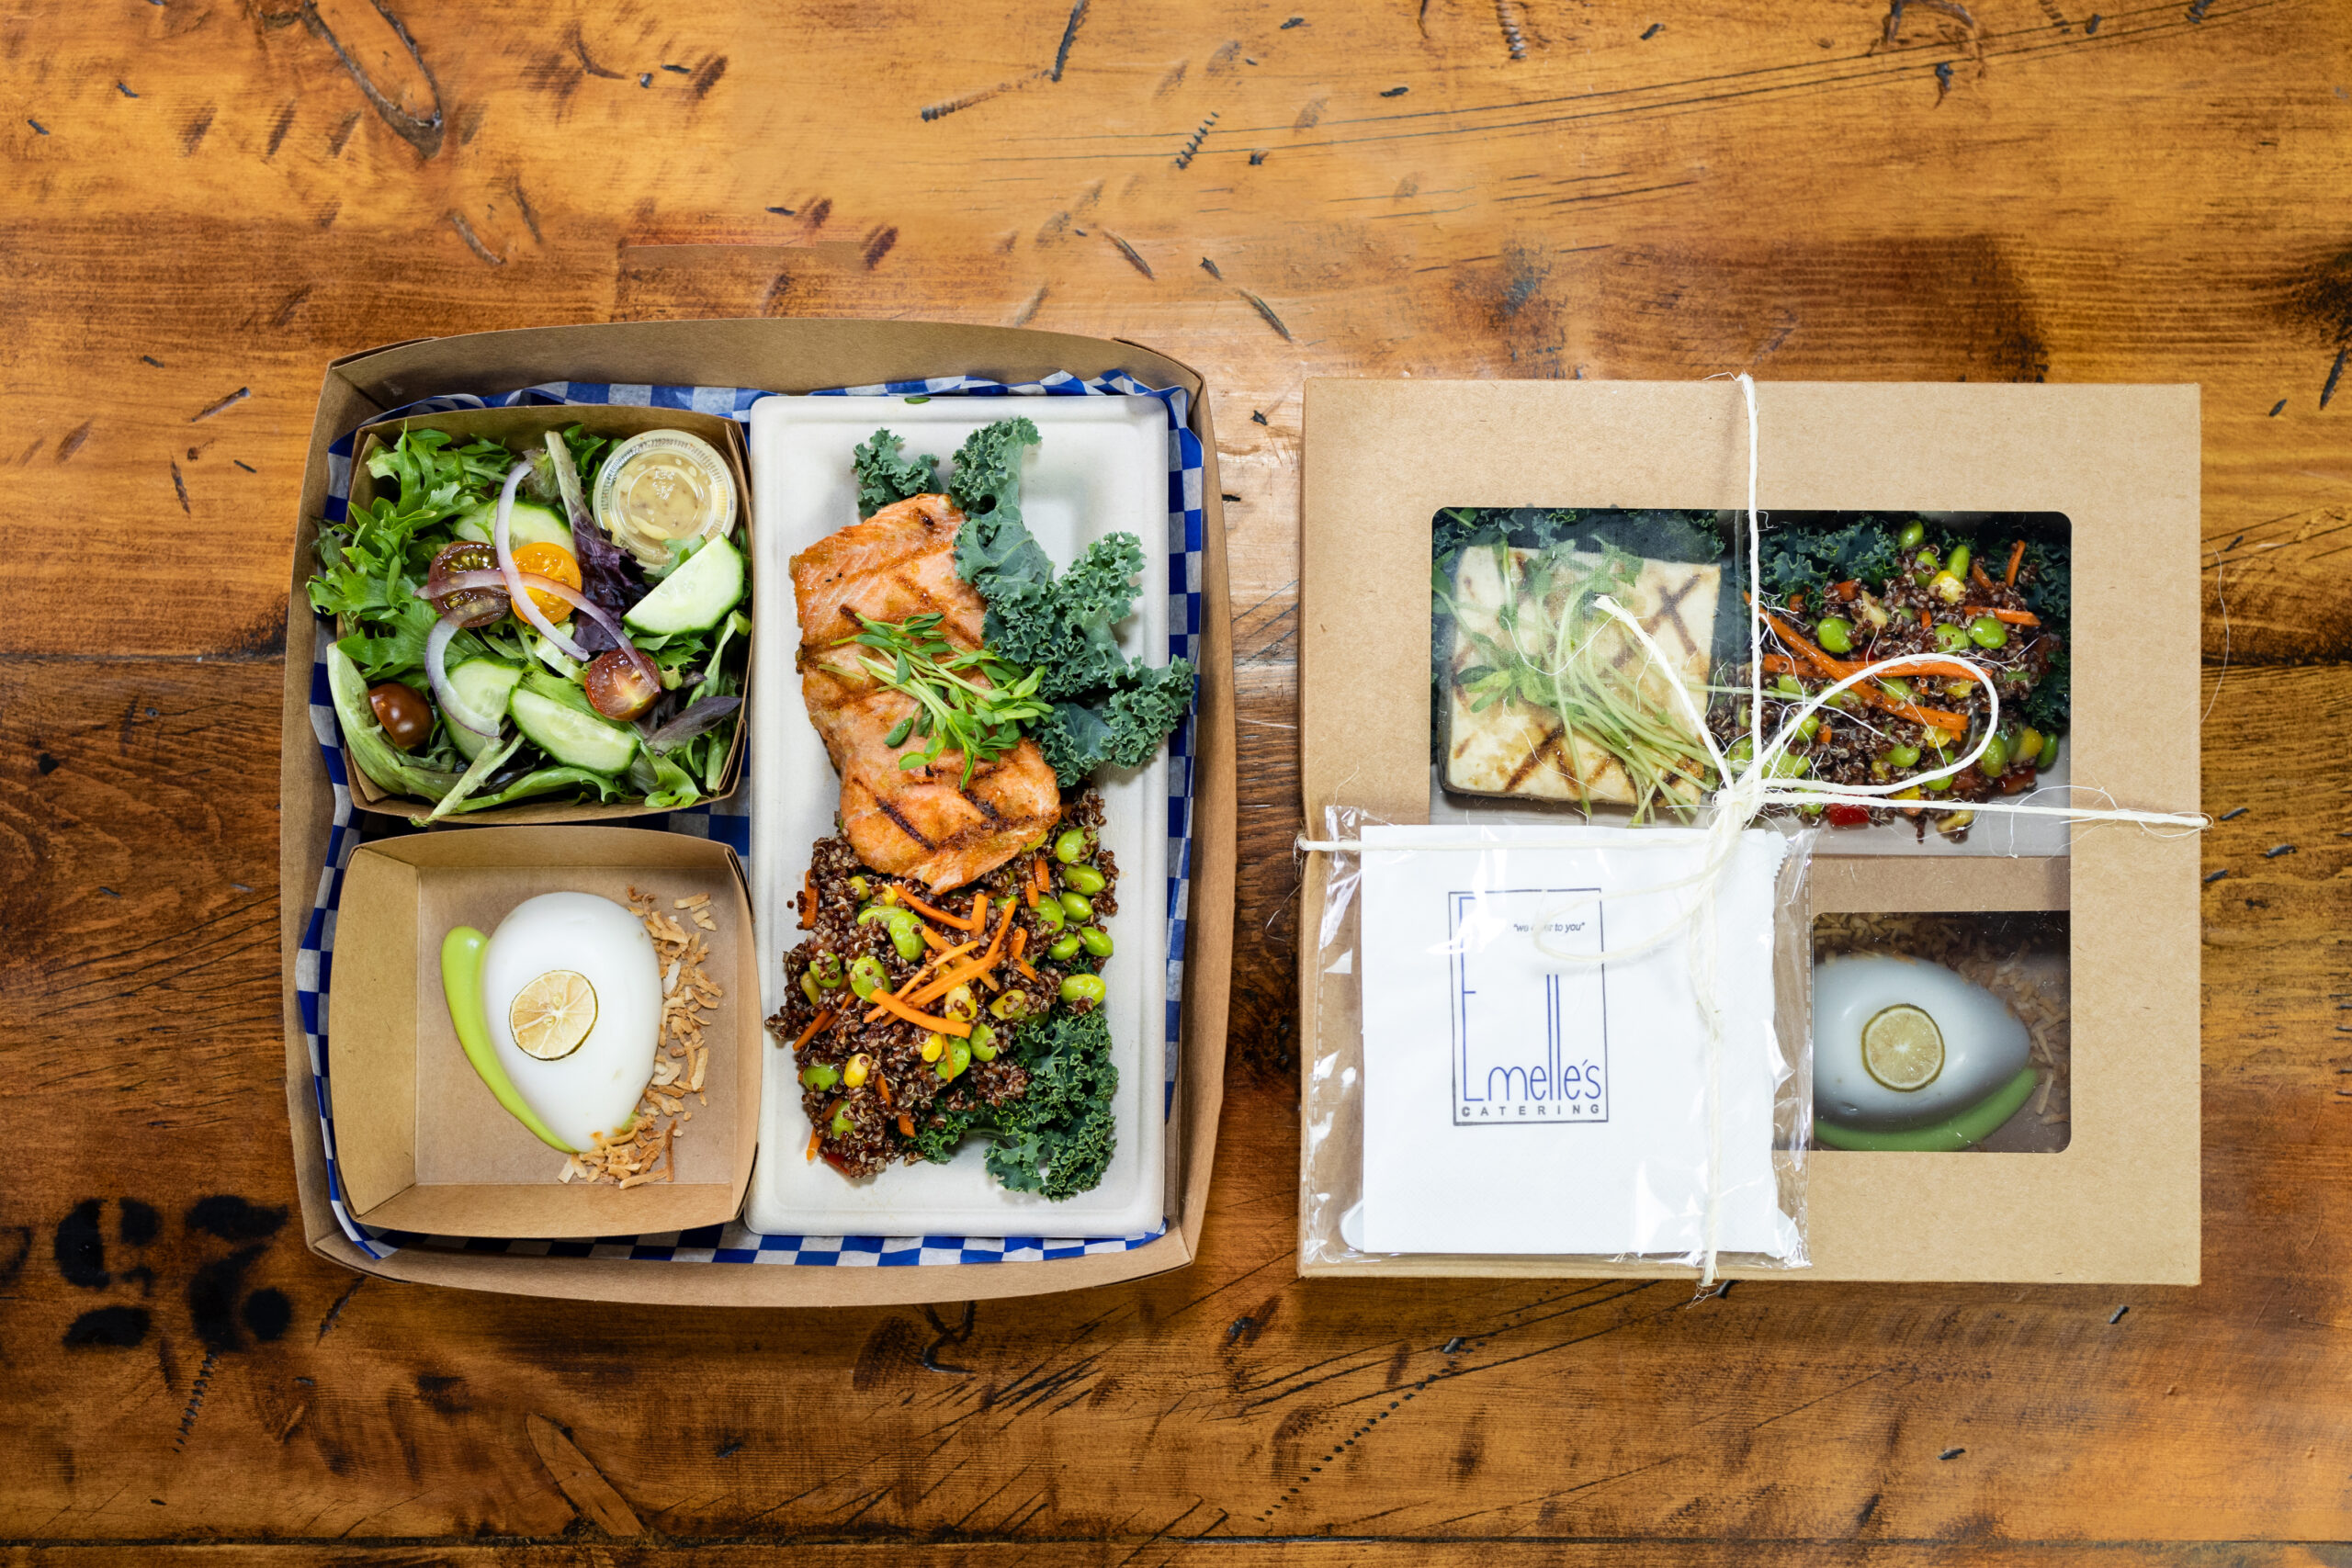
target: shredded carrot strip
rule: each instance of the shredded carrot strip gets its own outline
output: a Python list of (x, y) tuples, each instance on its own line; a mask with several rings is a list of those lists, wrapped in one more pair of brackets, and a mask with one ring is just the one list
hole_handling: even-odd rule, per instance
[(813, 924), (813, 917), (819, 902), (813, 881), (813, 870), (805, 874), (803, 896), (799, 909), (799, 923), (802, 929), (809, 929)]
[(2005, 577), (2005, 585), (2014, 587), (2020, 567), (2025, 547), (2025, 539), (2019, 538), (2013, 545)]
[(806, 1160), (813, 1163), (818, 1157), (824, 1132), (823, 1126), (812, 1128), (805, 1156)]
[(1803, 608), (1804, 594), (1800, 591), (1790, 595), (1788, 602), (1788, 607), (1792, 613), (1801, 613)]
[(898, 1118), (898, 1125), (902, 1136), (912, 1138), (915, 1134), (911, 1115), (901, 1111)]
[(1858, 595), (1861, 587), (1858, 580), (1848, 580), (1831, 586), (1831, 592), (1836, 594), (1840, 601), (1851, 603)]
[(2039, 627), (2041, 623), (2034, 614), (2025, 611), (1995, 608), (1987, 612), (1996, 618), (2008, 624), (2030, 627)]
[(936, 952), (944, 952), (950, 944), (925, 924), (921, 929), (921, 933), (924, 942)]
[(1002, 949), (1006, 934), (1012, 924), (1013, 906), (1008, 904), (1002, 913), (994, 936), (984, 956), (984, 966), (992, 966)]
[(1931, 627), (1933, 624), (1932, 615), (1928, 610), (1923, 608), (1919, 613), (1920, 625), (1924, 627)]
[[(1916, 723), (1960, 733), (1965, 733), (1969, 721), (1964, 715), (1921, 707), (1898, 701), (1870, 685), (1848, 688), (1864, 703)], [(1768, 655), (1762, 662), (1765, 673), (1810, 673), (1784, 656)]]
[(959, 930), (973, 931), (979, 929), (974, 921), (956, 916), (931, 906), (911, 893), (900, 887), (899, 894), (900, 899), (922, 915)]
[(963, 1021), (922, 1012), (902, 1001), (893, 994), (876, 990), (870, 998), (886, 1010), (906, 1021), (939, 1032), (968, 1039), (971, 1025)]
[(985, 892), (975, 893), (973, 910), (967, 929), (977, 933), (986, 931), (988, 898)]
[(831, 1010), (820, 1011), (817, 1017), (794, 1041), (791, 1047), (796, 1053), (814, 1036), (831, 1025), (835, 1020), (835, 1013)]
[[(951, 963), (957, 957), (971, 951), (978, 942), (967, 942), (933, 953), (900, 985), (897, 994), (901, 1000), (907, 999), (935, 966)], [(876, 1005), (865, 1015), (865, 1022), (878, 1021), (885, 1014), (879, 1004), (879, 998), (888, 993), (877, 990), (865, 999)]]
[(1020, 927), (1013, 930), (1009, 950), (1009, 956), (1017, 962), (1021, 957), (1025, 948), (1028, 928)]
[(1037, 978), (1037, 974), (1034, 967), (1025, 961), (1016, 957), (1014, 961), (1016, 966), (1025, 977), (1033, 981)]
[(1034, 864), (1033, 886), (1041, 893), (1048, 887), (1050, 883), (1049, 863), (1045, 855), (1041, 853), (1035, 857)]
[(1033, 909), (1039, 905), (1039, 892), (1034, 883), (1024, 887), (1023, 892), (1026, 907)]
[(1970, 569), (1971, 579), (1979, 586), (1989, 591), (1995, 586), (1983, 570), (1981, 562), (1972, 558)]
[(875, 1079), (880, 1098), (885, 1105), (888, 1106), (894, 1103), (893, 1098), (886, 1077), (877, 1071), (875, 1075)]

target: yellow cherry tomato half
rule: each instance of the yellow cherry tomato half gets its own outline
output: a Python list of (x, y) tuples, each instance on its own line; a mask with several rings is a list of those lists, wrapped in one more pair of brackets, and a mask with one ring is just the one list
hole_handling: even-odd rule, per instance
[[(583, 580), (575, 558), (559, 545), (542, 541), (534, 541), (516, 547), (513, 553), (516, 568), (522, 572), (542, 576), (578, 592)], [(531, 591), (530, 597), (541, 614), (552, 622), (562, 623), (573, 614), (571, 603), (540, 591)]]

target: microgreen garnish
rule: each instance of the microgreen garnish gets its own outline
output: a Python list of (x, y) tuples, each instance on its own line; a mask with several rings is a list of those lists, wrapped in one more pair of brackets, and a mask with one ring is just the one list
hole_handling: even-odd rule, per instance
[(918, 705), (888, 734), (885, 744), (895, 749), (913, 738), (926, 740), (925, 749), (902, 754), (898, 764), (905, 772), (929, 766), (948, 750), (960, 752), (964, 759), (961, 785), (967, 786), (977, 766), (1011, 751), (1022, 739), (1021, 725), (1052, 716), (1054, 705), (1035, 696), (1043, 673), (997, 658), (984, 649), (961, 649), (938, 633), (942, 616), (933, 612), (893, 623), (858, 616), (863, 631), (834, 645), (855, 644), (871, 650), (859, 660), (865, 670), (882, 684), (913, 698)]

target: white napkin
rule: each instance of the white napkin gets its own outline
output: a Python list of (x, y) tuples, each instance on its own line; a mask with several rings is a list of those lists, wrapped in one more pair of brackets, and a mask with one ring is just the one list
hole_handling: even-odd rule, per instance
[[(1705, 1022), (1695, 1001), (1689, 928), (1645, 953), (1593, 965), (1544, 956), (1531, 932), (1547, 922), (1553, 946), (1585, 953), (1624, 950), (1674, 919), (1701, 890), (1655, 890), (1696, 874), (1704, 859), (1702, 835), (1683, 829), (1368, 827), (1363, 831), (1364, 1115), (1362, 1246), (1372, 1252), (1682, 1255), (1703, 1247), (1710, 1162)], [(1772, 1032), (1775, 880), (1788, 841), (1777, 831), (1747, 830), (1714, 891), (1719, 949), (1714, 981), (1723, 1015), (1718, 1249), (1782, 1254), (1794, 1249), (1795, 1227), (1779, 1210), (1771, 1160), (1773, 1092), (1782, 1060)]]

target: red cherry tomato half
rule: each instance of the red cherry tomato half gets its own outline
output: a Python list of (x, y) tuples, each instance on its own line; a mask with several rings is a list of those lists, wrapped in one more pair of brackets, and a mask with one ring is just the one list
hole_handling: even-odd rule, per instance
[(407, 685), (395, 682), (377, 685), (368, 692), (370, 705), (391, 743), (401, 750), (413, 750), (424, 742), (431, 733), (435, 716), (428, 702)]
[(616, 721), (633, 719), (650, 707), (662, 692), (657, 682), (648, 676), (641, 663), (624, 650), (615, 649), (598, 655), (588, 666), (582, 677), (585, 694), (592, 706), (606, 717)]
[(1863, 827), (1870, 823), (1869, 808), (1857, 805), (1834, 801), (1826, 807), (1826, 818), (1830, 826), (1838, 828)]

